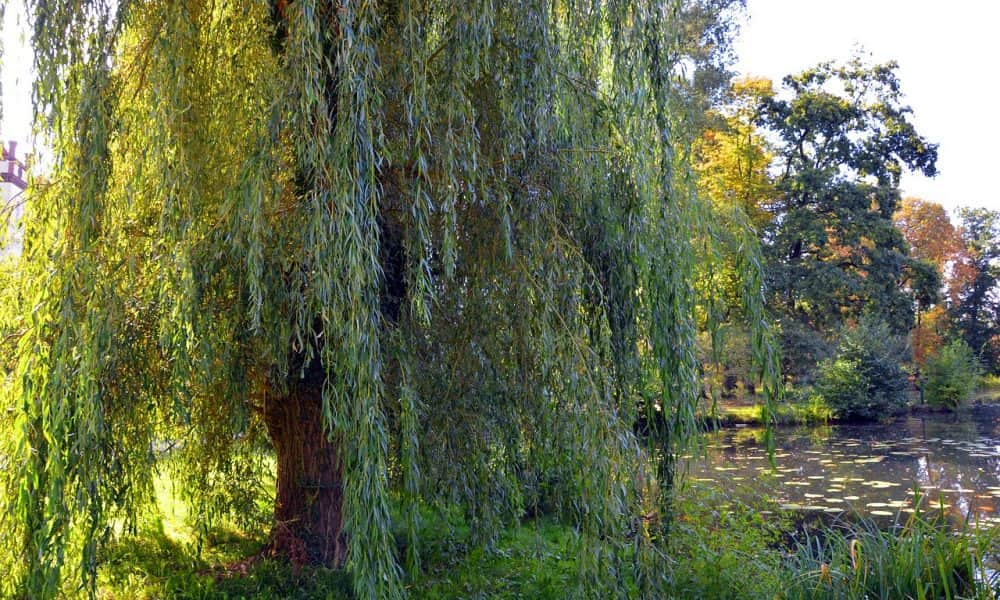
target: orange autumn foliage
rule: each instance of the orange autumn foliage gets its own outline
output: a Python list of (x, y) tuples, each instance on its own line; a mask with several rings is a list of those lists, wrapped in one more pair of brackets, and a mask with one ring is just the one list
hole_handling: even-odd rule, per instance
[(915, 363), (922, 366), (926, 364), (927, 360), (937, 355), (946, 342), (951, 324), (945, 307), (937, 305), (922, 313), (918, 325), (911, 331), (910, 338), (913, 354), (913, 359)]

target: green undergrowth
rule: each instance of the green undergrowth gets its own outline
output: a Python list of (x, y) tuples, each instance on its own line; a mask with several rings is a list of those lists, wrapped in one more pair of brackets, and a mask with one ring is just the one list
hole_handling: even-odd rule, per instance
[[(110, 546), (104, 557), (99, 597), (139, 599), (181, 598), (204, 599), (244, 598), (264, 599), (279, 598), (326, 599), (352, 598), (350, 579), (344, 572), (310, 567), (296, 568), (277, 560), (245, 560), (258, 554), (266, 541), (264, 535), (248, 535), (230, 527), (214, 527), (199, 549), (191, 537), (179, 538), (151, 528)], [(545, 518), (508, 529), (490, 548), (471, 542), (467, 529), (462, 524), (427, 518), (421, 533), (422, 553), (422, 573), (407, 583), (410, 598), (567, 598), (576, 586), (576, 566), (573, 530)]]
[(683, 485), (676, 499), (676, 513), (672, 522), (667, 551), (664, 556), (665, 578), (672, 598), (713, 598), (721, 600), (743, 598), (775, 598), (782, 587), (783, 539), (794, 526), (787, 513), (781, 513), (774, 502), (766, 498), (761, 498), (750, 489), (725, 492), (703, 482), (689, 481)]
[[(978, 536), (952, 533), (942, 522), (919, 515), (898, 519), (894, 529), (886, 530), (869, 521), (836, 522), (829, 526), (805, 526), (796, 514), (778, 510), (775, 502), (743, 489), (725, 493), (706, 482), (687, 480), (677, 493), (666, 547), (663, 553), (659, 597), (733, 599), (820, 598), (992, 598), (996, 592), (985, 559), (998, 539), (995, 529)], [(137, 535), (122, 538), (104, 552), (98, 594), (100, 598), (168, 599), (281, 598), (330, 599), (352, 598), (350, 580), (343, 572), (320, 568), (294, 568), (277, 560), (244, 560), (260, 553), (266, 538), (266, 531), (245, 531), (224, 523), (214, 526), (200, 543), (184, 523), (185, 509), (167, 494), (160, 493), (162, 517), (147, 522)], [(458, 513), (425, 510), (420, 533), (421, 562), (419, 575), (405, 578), (410, 598), (576, 598), (580, 595), (576, 532), (551, 517), (539, 517), (511, 526), (489, 546), (476, 542)], [(627, 572), (607, 574), (619, 580), (622, 597), (637, 597), (634, 576)]]
[[(100, 571), (98, 597), (106, 599), (223, 599), (234, 598), (263, 599), (282, 598), (327, 599), (353, 598), (350, 578), (342, 571), (310, 567), (294, 568), (283, 561), (259, 558), (268, 536), (264, 528), (248, 531), (226, 522), (217, 522), (203, 536), (196, 536), (189, 524), (189, 509), (175, 496), (168, 477), (161, 477), (157, 483), (158, 515), (143, 520), (136, 534), (122, 536), (105, 550)], [(427, 509), (422, 513), (420, 537), (421, 573), (406, 580), (410, 598), (567, 598), (577, 587), (576, 537), (573, 529), (548, 518), (533, 519), (509, 528), (488, 547), (473, 540), (470, 530), (458, 514)], [(398, 531), (397, 540), (405, 539), (404, 532)]]
[[(185, 522), (186, 508), (160, 489), (161, 517), (150, 521), (137, 535), (124, 537), (105, 551), (101, 572), (99, 598), (184, 598), (207, 599), (238, 598), (351, 598), (349, 578), (341, 572), (318, 568), (295, 568), (276, 560), (245, 561), (260, 552), (266, 538), (265, 531), (247, 532), (226, 524), (215, 525), (199, 544)], [(577, 598), (579, 567), (574, 529), (548, 517), (527, 520), (509, 528), (489, 546), (474, 542), (461, 517), (427, 511), (421, 520), (421, 574), (408, 580), (407, 590), (411, 598)], [(675, 591), (674, 597), (764, 597), (779, 584), (780, 553), (775, 549), (786, 523), (769, 510), (771, 504), (754, 506), (694, 481), (679, 491), (660, 583)], [(635, 582), (629, 573), (619, 574), (626, 596), (635, 596)]]

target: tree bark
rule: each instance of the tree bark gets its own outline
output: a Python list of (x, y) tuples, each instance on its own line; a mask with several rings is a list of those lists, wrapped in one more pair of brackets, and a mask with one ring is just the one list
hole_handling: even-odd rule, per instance
[(267, 401), (264, 412), (265, 422), (275, 450), (277, 467), (274, 524), (267, 553), (288, 559), (295, 565), (311, 565), (342, 566), (346, 557), (346, 540), (343, 530), (343, 468), (341, 443), (328, 438), (322, 416), (322, 393), (324, 374), (315, 359), (303, 379), (293, 375), (287, 395)]

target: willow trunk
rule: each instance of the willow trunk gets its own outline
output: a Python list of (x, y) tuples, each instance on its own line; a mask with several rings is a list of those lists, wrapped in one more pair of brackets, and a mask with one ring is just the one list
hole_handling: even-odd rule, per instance
[(324, 376), (321, 369), (311, 368), (305, 377), (292, 382), (286, 395), (274, 398), (266, 404), (264, 414), (266, 425), (275, 451), (277, 467), (273, 531), (268, 549), (271, 555), (286, 558), (296, 565), (310, 564), (337, 567), (342, 565), (346, 557), (346, 539), (343, 530), (344, 515), (342, 446), (337, 440), (328, 438), (322, 415), (322, 392)]

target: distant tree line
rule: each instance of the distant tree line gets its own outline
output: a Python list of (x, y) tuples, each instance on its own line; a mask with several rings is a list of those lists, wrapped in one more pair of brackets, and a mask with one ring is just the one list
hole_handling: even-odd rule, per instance
[[(727, 101), (708, 112), (705, 126), (694, 147), (699, 191), (721, 215), (736, 211), (758, 231), (764, 250), (768, 312), (778, 327), (785, 379), (798, 388), (825, 380), (846, 367), (864, 339), (893, 355), (885, 360), (897, 364), (892, 379), (908, 377), (920, 386), (928, 367), (951, 343), (968, 347), (971, 361), (996, 374), (1000, 368), (1000, 213), (980, 208), (958, 210), (956, 224), (939, 204), (901, 196), (900, 179), (905, 170), (935, 175), (938, 148), (915, 130), (910, 109), (904, 105), (895, 63), (871, 64), (857, 57), (844, 64), (826, 63), (784, 79), (779, 89), (765, 79), (734, 80)], [(723, 327), (730, 339), (704, 342), (706, 373), (722, 373), (722, 388), (729, 391), (740, 376), (740, 327)], [(740, 295), (718, 271), (706, 274), (702, 304), (707, 312), (718, 311), (712, 294), (731, 299)], [(886, 382), (893, 398), (885, 407), (901, 405), (905, 386)], [(893, 338), (895, 342), (877, 341), (863, 331)], [(879, 396), (870, 390), (860, 396)], [(753, 392), (753, 381), (744, 383)]]

